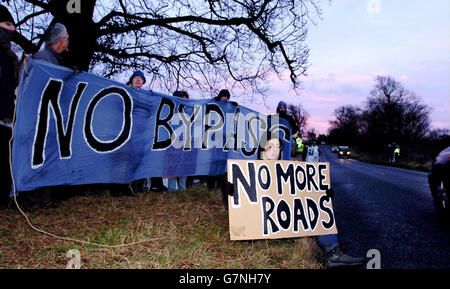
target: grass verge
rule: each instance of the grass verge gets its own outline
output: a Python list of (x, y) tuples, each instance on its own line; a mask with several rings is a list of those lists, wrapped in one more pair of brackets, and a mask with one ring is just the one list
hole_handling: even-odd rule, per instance
[(416, 170), (426, 172), (430, 172), (431, 170), (431, 162), (425, 163), (427, 164), (422, 164), (414, 162), (401, 162), (391, 163), (387, 161), (383, 160), (380, 159), (380, 157), (374, 156), (364, 152), (355, 150), (356, 149), (352, 149), (352, 151), (351, 158), (364, 162), (374, 164), (395, 167), (402, 168), (412, 170)]
[(70, 259), (65, 256), (70, 249), (79, 250), (81, 257), (81, 268), (100, 268), (127, 269), (131, 268), (160, 269), (243, 269), (247, 268), (260, 269), (284, 268), (289, 269), (312, 269), (323, 268), (320, 258), (320, 251), (312, 238), (301, 238), (276, 240), (230, 241), (228, 229), (228, 214), (223, 206), (218, 192), (208, 192), (205, 186), (196, 186), (184, 192), (170, 193), (141, 193), (134, 196), (111, 197), (107, 194), (94, 196), (77, 196), (58, 204), (56, 208), (34, 210), (27, 213), (32, 223), (37, 227), (60, 236), (73, 238), (108, 245), (115, 245), (136, 242), (146, 239), (154, 240), (135, 245), (111, 249), (56, 239), (32, 230), (16, 209), (11, 208), (0, 210), (0, 268), (65, 268)]

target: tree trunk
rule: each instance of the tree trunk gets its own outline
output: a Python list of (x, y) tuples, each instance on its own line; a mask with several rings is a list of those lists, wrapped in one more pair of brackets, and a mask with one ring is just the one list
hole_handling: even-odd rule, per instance
[[(93, 20), (93, 16), (96, 0), (51, 0), (49, 3), (51, 12), (54, 17), (52, 22), (59, 22), (65, 25), (68, 31), (69, 37), (69, 51), (63, 54), (63, 66), (74, 67), (85, 72), (89, 70), (89, 65), (93, 55), (97, 40), (97, 28)], [(70, 7), (75, 8), (79, 7), (80, 9), (79, 13)], [(77, 1), (79, 4), (76, 6)]]

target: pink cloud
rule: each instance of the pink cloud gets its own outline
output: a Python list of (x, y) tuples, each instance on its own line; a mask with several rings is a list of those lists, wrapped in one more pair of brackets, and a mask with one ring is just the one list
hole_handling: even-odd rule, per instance
[(437, 128), (445, 128), (450, 129), (450, 122), (436, 121), (431, 123), (432, 127)]

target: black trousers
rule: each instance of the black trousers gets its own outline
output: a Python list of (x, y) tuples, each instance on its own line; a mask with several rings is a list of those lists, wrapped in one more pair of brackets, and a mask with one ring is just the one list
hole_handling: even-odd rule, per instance
[(9, 159), (10, 161), (9, 152), (9, 141), (11, 137), (12, 133), (12, 129), (6, 126), (0, 125), (0, 206), (8, 205), (7, 204), (9, 201), (9, 194), (11, 191), (11, 185), (12, 185)]

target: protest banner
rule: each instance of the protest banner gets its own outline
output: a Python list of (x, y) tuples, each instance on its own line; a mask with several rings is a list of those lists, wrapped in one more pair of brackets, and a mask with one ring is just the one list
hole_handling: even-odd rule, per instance
[(275, 239), (333, 234), (337, 232), (331, 199), (326, 195), (326, 191), (331, 185), (330, 180), (329, 163), (317, 162), (312, 163), (288, 161), (266, 160), (228, 160), (228, 181), (234, 185), (234, 194), (228, 197), (230, 240)]
[(12, 169), (17, 191), (25, 191), (47, 186), (104, 183), (128, 183), (134, 180), (152, 177), (169, 177), (199, 175), (217, 175), (226, 173), (226, 159), (257, 159), (258, 140), (265, 131), (280, 131), (285, 144), (284, 155), (288, 159), (290, 147), (290, 128), (288, 122), (275, 116), (268, 116), (230, 102), (207, 99), (185, 99), (162, 94), (149, 90), (137, 90), (121, 83), (83, 72), (79, 73), (44, 61), (28, 59), (22, 72), (16, 111), (12, 152)]

